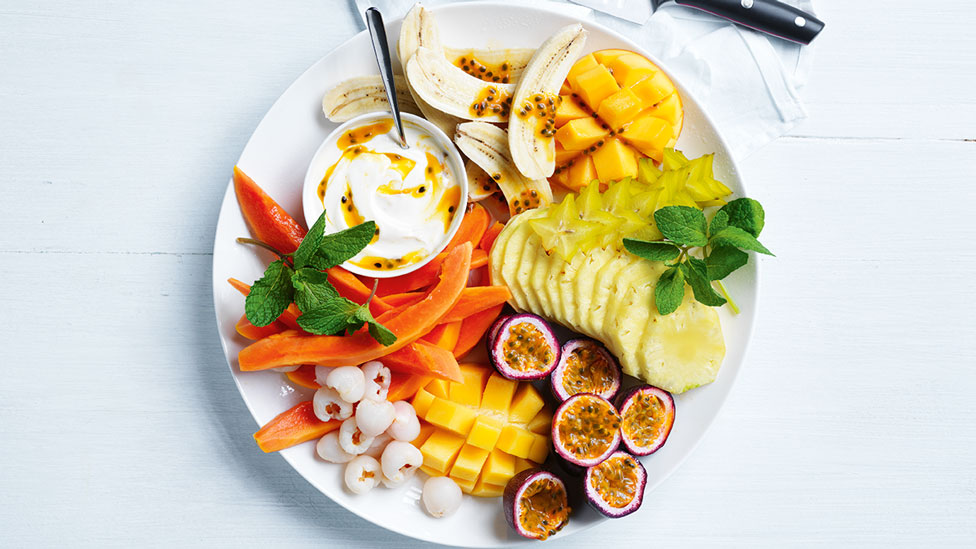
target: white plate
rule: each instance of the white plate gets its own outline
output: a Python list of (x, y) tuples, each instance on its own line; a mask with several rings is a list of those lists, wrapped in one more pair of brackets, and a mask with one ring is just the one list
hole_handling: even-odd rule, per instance
[[(301, 218), (302, 184), (309, 160), (334, 125), (325, 120), (320, 107), (323, 93), (346, 78), (377, 72), (368, 35), (363, 31), (312, 66), (287, 89), (259, 124), (237, 164), (296, 218)], [(281, 455), (317, 489), (352, 512), (384, 528), (421, 540), (464, 547), (497, 547), (524, 541), (506, 526), (499, 499), (466, 498), (459, 512), (447, 519), (432, 519), (419, 506), (421, 474), (408, 485), (392, 491), (380, 487), (365, 495), (354, 496), (343, 489), (340, 466), (326, 463), (316, 458), (312, 441), (283, 451)], [(229, 183), (222, 205), (215, 238), (213, 270), (215, 311), (221, 340), (232, 374), (247, 405), (259, 426), (311, 395), (311, 391), (290, 385), (282, 374), (271, 372), (240, 373), (236, 354), (248, 342), (236, 334), (234, 326), (243, 312), (243, 298), (225, 282), (230, 276), (249, 282), (260, 277), (271, 255), (236, 243), (234, 238), (250, 234)], [(720, 313), (727, 345), (726, 359), (716, 382), (676, 397), (676, 420), (669, 441), (660, 451), (642, 460), (649, 476), (644, 509), (654, 509), (654, 489), (687, 457), (717, 415), (743, 363), (756, 309), (758, 276), (755, 259), (725, 282), (742, 309), (742, 314), (734, 317), (724, 307)], [(434, 7), (444, 44), (454, 47), (537, 47), (552, 31), (577, 21), (569, 16), (539, 8), (507, 4), (465, 3)], [(675, 79), (685, 107), (684, 128), (677, 147), (692, 157), (715, 151), (715, 175), (742, 197), (744, 190), (724, 142), (693, 96)], [(587, 51), (609, 48), (630, 49), (654, 59), (638, 46), (603, 26), (583, 21), (589, 33)], [(564, 537), (602, 521), (602, 517), (583, 504), (558, 537)], [(387, 29), (392, 41), (399, 34), (399, 21), (390, 21)]]

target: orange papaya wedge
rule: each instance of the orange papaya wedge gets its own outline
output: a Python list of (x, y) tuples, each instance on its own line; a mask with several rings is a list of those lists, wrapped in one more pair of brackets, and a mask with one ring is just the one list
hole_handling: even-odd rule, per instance
[(279, 333), (289, 328), (283, 322), (275, 321), (268, 325), (262, 327), (254, 326), (246, 317), (246, 315), (242, 315), (235, 327), (236, 331), (242, 336), (251, 340), (258, 340), (273, 334)]
[(472, 286), (464, 289), (459, 300), (441, 321), (443, 323), (461, 321), (476, 313), (505, 303), (512, 295), (506, 286)]
[(239, 364), (242, 371), (252, 371), (298, 364), (314, 364), (328, 366), (359, 364), (382, 357), (409, 345), (430, 331), (455, 304), (466, 284), (471, 264), (472, 247), (469, 242), (454, 248), (443, 262), (440, 279), (423, 300), (411, 305), (391, 310), (376, 319), (395, 334), (397, 339), (391, 346), (385, 346), (373, 339), (365, 330), (346, 336), (315, 336), (303, 335), (294, 331), (286, 331), (255, 342), (239, 352)]
[(488, 228), (491, 220), (491, 216), (483, 206), (477, 203), (469, 203), (466, 211), (457, 231), (445, 248), (446, 250), (450, 250), (464, 242), (469, 242), (476, 248), (477, 248), (485, 232)]
[(397, 372), (391, 372), (391, 383), (387, 395), (387, 399), (392, 402), (411, 399), (421, 387), (425, 386), (431, 379), (431, 377), (422, 375), (412, 374), (404, 374)]
[(453, 350), (453, 354), (456, 359), (460, 359), (470, 352), (472, 348), (482, 340), (493, 322), (498, 318), (504, 307), (504, 303), (479, 312), (465, 318), (462, 322), (458, 340)]
[(455, 321), (451, 322), (445, 322), (438, 325), (422, 338), (422, 340), (447, 350), (452, 351), (456, 345), (461, 325), (461, 321)]
[[(334, 267), (326, 270), (329, 282), (335, 287), (340, 296), (347, 298), (359, 304), (365, 303), (371, 293), (372, 288), (365, 285), (358, 277), (346, 270), (340, 267)], [(369, 308), (374, 317), (392, 309), (394, 307), (383, 301), (385, 300), (377, 295), (370, 301)]]
[(479, 244), (479, 248), (490, 254), (491, 247), (492, 247), (499, 234), (505, 225), (500, 222), (496, 222), (486, 230)]
[(406, 292), (404, 293), (390, 295), (383, 298), (386, 303), (394, 307), (412, 304), (418, 302), (427, 295), (423, 292)]
[(338, 429), (342, 422), (338, 420), (324, 422), (318, 419), (314, 414), (312, 401), (305, 401), (280, 414), (266, 424), (254, 434), (254, 438), (261, 450), (267, 453), (276, 452), (307, 441), (319, 438), (332, 431)]
[[(392, 278), (380, 279), (377, 285), (377, 296), (384, 298), (391, 295), (412, 292), (416, 290), (428, 287), (436, 282), (442, 264), (450, 252), (445, 252), (440, 254), (419, 269), (410, 273)], [(472, 255), (470, 268), (474, 269), (487, 264), (487, 253), (479, 249), (474, 249)], [(371, 287), (375, 279), (365, 278), (364, 283)]]
[[(282, 313), (276, 321), (284, 324), (287, 329), (302, 331), (301, 327), (297, 324), (297, 318), (302, 314), (294, 303), (291, 303), (287, 309)], [(244, 296), (248, 296), (250, 292), (251, 286), (235, 278), (229, 278), (228, 282)]]
[(302, 365), (297, 370), (286, 373), (286, 377), (293, 383), (302, 387), (313, 389), (318, 389), (321, 387), (316, 380), (315, 365)]
[(235, 165), (233, 177), (235, 192), (244, 217), (256, 238), (270, 245), (283, 253), (290, 253), (295, 252), (307, 231), (259, 186)]
[(463, 377), (456, 359), (451, 351), (421, 340), (378, 359), (393, 372), (428, 376), (452, 381), (463, 382)]

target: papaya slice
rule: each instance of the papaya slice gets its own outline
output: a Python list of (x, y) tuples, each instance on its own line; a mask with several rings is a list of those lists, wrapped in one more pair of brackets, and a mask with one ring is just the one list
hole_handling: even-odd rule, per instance
[(393, 372), (422, 375), (442, 379), (461, 382), (463, 378), (458, 363), (451, 351), (442, 348), (425, 341), (419, 341), (378, 359)]
[(466, 288), (462, 291), (460, 299), (441, 321), (443, 323), (461, 321), (474, 314), (504, 303), (511, 298), (511, 294), (507, 286), (476, 286)]
[[(392, 278), (379, 279), (376, 295), (382, 298), (391, 295), (410, 292), (428, 287), (436, 282), (443, 262), (450, 252), (443, 252), (416, 271)], [(476, 249), (472, 252), (471, 263), (471, 268), (477, 268), (487, 264), (487, 254), (484, 250)], [(371, 287), (375, 279), (371, 278), (365, 278), (364, 283)]]
[(430, 331), (451, 309), (459, 298), (466, 284), (471, 264), (472, 246), (469, 242), (454, 248), (443, 261), (440, 280), (422, 301), (399, 309), (393, 309), (376, 318), (398, 337), (391, 346), (385, 346), (373, 339), (365, 330), (347, 336), (310, 336), (291, 331), (282, 332), (255, 342), (241, 350), (238, 357), (241, 371), (252, 371), (298, 364), (314, 364), (326, 366), (338, 366), (350, 364), (359, 364), (385, 356), (409, 345)]
[(303, 365), (294, 371), (286, 373), (286, 377), (293, 383), (302, 387), (318, 390), (321, 387), (316, 380), (315, 365)]
[(392, 402), (411, 399), (417, 392), (432, 379), (428, 376), (412, 374), (402, 374), (394, 371), (391, 375), (391, 382), (388, 390), (387, 399)]
[(477, 249), (483, 236), (489, 226), (492, 217), (482, 205), (475, 203), (469, 203), (465, 214), (456, 233), (444, 250), (450, 250), (464, 242), (469, 242)]
[(500, 304), (467, 317), (462, 322), (458, 340), (454, 347), (453, 354), (456, 359), (460, 359), (470, 352), (472, 348), (481, 341), (492, 324), (498, 317), (504, 308), (504, 304)]
[(244, 217), (256, 238), (270, 245), (283, 253), (293, 253), (298, 247), (307, 231), (247, 175), (235, 166), (233, 176), (235, 191)]
[(267, 453), (276, 452), (307, 441), (319, 438), (330, 432), (339, 428), (343, 421), (335, 420), (324, 422), (318, 419), (314, 414), (312, 401), (305, 401), (280, 414), (266, 424), (253, 435), (260, 449)]
[(436, 326), (426, 335), (421, 339), (449, 351), (453, 350), (459, 335), (461, 325), (461, 321), (455, 321), (442, 323)]
[(505, 226), (502, 222), (496, 222), (486, 230), (479, 244), (479, 248), (483, 250), (487, 253), (490, 253), (492, 246), (498, 235)]
[(246, 317), (246, 315), (242, 315), (235, 327), (236, 331), (242, 336), (251, 340), (258, 340), (273, 334), (279, 333), (289, 328), (285, 324), (276, 320), (270, 324), (262, 327), (254, 326)]

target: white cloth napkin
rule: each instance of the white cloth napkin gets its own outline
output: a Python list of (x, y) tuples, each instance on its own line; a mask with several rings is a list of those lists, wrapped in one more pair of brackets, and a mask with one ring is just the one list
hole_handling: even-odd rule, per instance
[[(597, 22), (613, 29), (644, 47), (664, 63), (704, 106), (727, 141), (735, 158), (742, 159), (788, 131), (806, 115), (799, 93), (806, 81), (812, 62), (813, 46), (801, 46), (746, 29), (701, 11), (666, 3), (642, 26), (573, 4), (562, 2), (536, 1), (532, 5), (541, 5)], [(417, 0), (355, 0), (360, 13), (374, 5), (388, 18), (401, 17)], [(813, 14), (812, 0), (785, 0), (787, 2)], [(425, 0), (425, 5), (436, 5), (443, 0)]]

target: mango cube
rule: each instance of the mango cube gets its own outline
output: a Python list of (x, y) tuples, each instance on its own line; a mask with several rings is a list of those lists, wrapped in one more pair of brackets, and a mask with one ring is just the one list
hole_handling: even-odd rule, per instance
[(580, 74), (594, 68), (600, 64), (594, 56), (593, 54), (588, 54), (583, 56), (578, 60), (575, 63), (567, 75), (568, 78), (572, 77), (574, 78)]
[(550, 446), (548, 438), (537, 434), (533, 434), (532, 443), (528, 455), (528, 459), (538, 463), (541, 463), (545, 461), (549, 453)]
[(481, 396), (484, 390), (486, 382), (491, 373), (490, 369), (470, 364), (463, 364), (459, 366), (463, 378), (463, 382), (450, 382), (448, 390), (450, 400), (456, 403), (469, 406), (476, 407), (480, 405)]
[(521, 458), (516, 458), (515, 463), (515, 475), (527, 469), (537, 466), (532, 462), (527, 459)]
[(415, 395), (412, 404), (418, 417), (424, 417), (436, 397), (421, 387)]
[(427, 385), (426, 390), (435, 396), (442, 398), (448, 398), (448, 392), (449, 382), (442, 379), (434, 379)]
[(584, 118), (591, 115), (571, 96), (566, 95), (561, 97), (561, 101), (556, 109), (554, 125), (557, 129), (569, 121), (578, 118)]
[(489, 454), (488, 451), (465, 444), (461, 449), (450, 472), (451, 478), (465, 480), (476, 481)]
[(590, 147), (606, 137), (609, 133), (608, 128), (603, 128), (597, 120), (591, 117), (574, 119), (567, 123), (556, 131), (555, 137), (557, 141), (565, 150), (581, 151)]
[(424, 458), (424, 466), (442, 475), (450, 468), (464, 443), (464, 437), (459, 436), (441, 429), (437, 429), (431, 434), (420, 448)]
[(553, 414), (549, 410), (544, 410), (539, 413), (528, 423), (527, 428), (530, 432), (547, 435), (551, 432)]
[(546, 405), (538, 390), (532, 385), (527, 383), (522, 385), (514, 397), (509, 412), (509, 421), (516, 423), (527, 423)]
[(629, 54), (634, 55), (632, 51), (619, 49), (606, 49), (597, 51), (592, 54), (597, 63), (608, 66), (617, 58), (622, 55)]
[(496, 448), (490, 452), (482, 471), (482, 475), (481, 480), (490, 484), (505, 485), (516, 474), (515, 467), (516, 458)]
[(679, 122), (683, 117), (680, 100), (677, 94), (672, 94), (661, 101), (654, 107), (648, 110), (647, 114), (664, 120), (673, 126), (676, 125), (680, 126)]
[(634, 118), (642, 109), (642, 102), (632, 90), (628, 88), (624, 88), (619, 91), (606, 98), (601, 104), (597, 112), (598, 116), (614, 129), (618, 129)]
[(475, 420), (468, 435), (466, 442), (470, 445), (489, 451), (494, 448), (502, 429), (505, 425), (503, 421), (495, 417), (484, 415), (479, 415)]
[(504, 495), (505, 485), (495, 485), (484, 482), (480, 477), (470, 493), (472, 496), (479, 497), (498, 497)]
[(555, 144), (555, 160), (557, 165), (561, 166), (565, 164), (570, 160), (580, 155), (582, 151), (571, 151), (567, 150), (560, 145), (557, 141)]
[(627, 177), (636, 177), (638, 168), (637, 161), (633, 150), (625, 145), (617, 139), (611, 138), (592, 155), (599, 178), (603, 182), (615, 181)]
[(631, 85), (646, 77), (654, 74), (657, 70), (649, 60), (640, 55), (633, 53), (628, 53), (616, 57), (608, 66), (618, 84), (622, 87), (626, 87)]
[(508, 416), (511, 401), (517, 387), (516, 381), (508, 380), (496, 373), (491, 375), (486, 384), (484, 392), (481, 401), (481, 408), (494, 411), (505, 417)]
[(594, 180), (598, 178), (592, 158), (585, 156), (573, 163), (568, 170), (568, 176), (566, 181), (566, 185), (571, 191), (578, 192), (588, 185)]
[(430, 436), (437, 429), (432, 425), (425, 422), (421, 422), (420, 430), (420, 434), (411, 442), (414, 446), (419, 448)]
[(632, 122), (626, 129), (624, 139), (632, 146), (638, 149), (641, 153), (658, 161), (663, 160), (663, 151), (672, 138), (672, 126), (664, 120), (648, 115), (644, 115)]
[(573, 89), (591, 109), (596, 110), (604, 99), (620, 89), (610, 71), (604, 65), (599, 65), (575, 76), (571, 76), (567, 79)]
[(500, 436), (496, 445), (498, 449), (517, 457), (528, 458), (531, 450), (535, 435), (524, 429), (511, 425), (507, 425), (502, 431)]
[(649, 106), (656, 104), (674, 92), (674, 88), (673, 84), (663, 72), (658, 72), (642, 79), (630, 86), (630, 88), (641, 101), (644, 105)]
[(424, 417), (429, 423), (449, 430), (458, 433), (466, 435), (471, 428), (474, 422), (476, 414), (472, 409), (458, 404), (442, 398), (436, 397)]
[(456, 478), (452, 477), (461, 489), (463, 493), (468, 494), (472, 494), (474, 490), (477, 483), (477, 479), (468, 480), (464, 479)]

